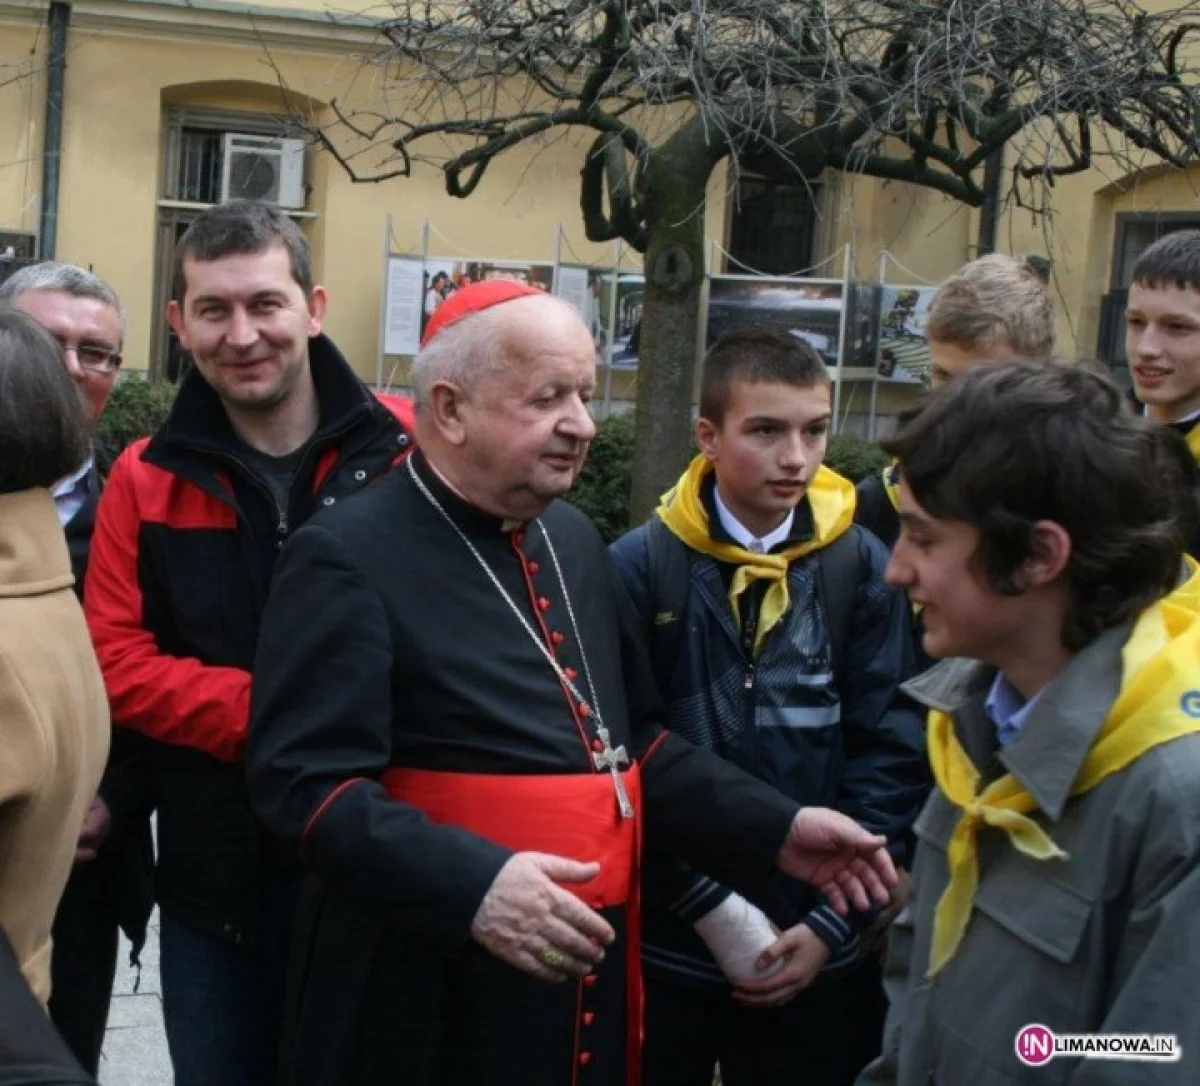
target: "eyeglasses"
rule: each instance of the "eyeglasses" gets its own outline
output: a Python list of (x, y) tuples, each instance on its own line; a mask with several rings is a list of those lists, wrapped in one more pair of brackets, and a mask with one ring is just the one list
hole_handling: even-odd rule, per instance
[(72, 345), (63, 343), (60, 339), (59, 344), (65, 357), (66, 351), (74, 351), (79, 366), (90, 373), (108, 375), (116, 371), (122, 363), (122, 356), (119, 351), (114, 351), (100, 345), (88, 344)]

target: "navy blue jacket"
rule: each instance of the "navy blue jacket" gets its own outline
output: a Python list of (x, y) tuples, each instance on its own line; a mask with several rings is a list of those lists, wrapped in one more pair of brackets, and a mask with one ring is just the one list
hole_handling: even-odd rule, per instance
[[(828, 629), (819, 595), (815, 552), (793, 561), (788, 574), (790, 605), (781, 625), (771, 632), (756, 659), (750, 659), (727, 596), (734, 567), (690, 550), (690, 590), (680, 653), (669, 673), (656, 676), (667, 710), (667, 726), (692, 742), (710, 748), (803, 805), (833, 806), (890, 839), (896, 859), (902, 859), (905, 841), (930, 787), (924, 740), (924, 713), (898, 689), (916, 670), (907, 600), (882, 581), (888, 552), (869, 532), (855, 527), (861, 570), (844, 658), (835, 677)], [(648, 856), (643, 946), (646, 970), (684, 982), (724, 983), (724, 977), (690, 925), (721, 902), (730, 891), (693, 872), (682, 878), (661, 858)], [(810, 887), (779, 874), (754, 902), (783, 930), (804, 920), (832, 949), (827, 971), (850, 965), (858, 954), (857, 932), (871, 916), (839, 917)], [(660, 610), (652, 587), (645, 525), (614, 542), (610, 555), (650, 637)], [(811, 514), (802, 502), (788, 547), (812, 530)], [(756, 614), (765, 584), (758, 582), (744, 610)], [(717, 517), (708, 517), (714, 537), (726, 539)]]

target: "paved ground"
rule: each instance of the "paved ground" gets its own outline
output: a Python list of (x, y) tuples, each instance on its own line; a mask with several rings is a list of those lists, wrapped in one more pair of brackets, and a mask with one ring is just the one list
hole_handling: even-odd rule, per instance
[(129, 946), (123, 937), (108, 1029), (101, 1062), (99, 1079), (102, 1086), (172, 1086), (173, 1078), (162, 1025), (161, 989), (159, 975), (159, 920), (157, 910), (152, 917), (147, 942), (141, 957), (142, 967), (139, 983), (136, 971), (128, 966)]

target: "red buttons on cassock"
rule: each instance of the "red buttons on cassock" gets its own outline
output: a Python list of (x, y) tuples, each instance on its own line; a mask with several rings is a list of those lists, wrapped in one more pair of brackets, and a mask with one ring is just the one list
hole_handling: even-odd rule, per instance
[(589, 705), (585, 703), (581, 703), (579, 706), (579, 714), (583, 717), (588, 717), (593, 713)]
[(582, 1016), (582, 1021), (584, 1026), (591, 1026), (593, 1023), (596, 1017), (594, 1012), (585, 1012)]
[(592, 749), (598, 753), (603, 752), (604, 748), (603, 742), (599, 739), (595, 739), (592, 743)]
[(538, 609), (544, 612), (550, 607), (550, 600), (543, 596), (542, 597), (538, 597), (536, 602)]
[(578, 676), (578, 672), (573, 667), (565, 667), (563, 672), (567, 679), (574, 681)]
[(537, 562), (532, 560), (528, 562), (527, 567), (530, 574), (537, 574), (540, 570), (540, 564)]
[(565, 635), (559, 631), (551, 631), (550, 636), (551, 643), (555, 646), (561, 645), (565, 639)]
[(580, 1053), (579, 1058), (580, 1064), (586, 1066), (591, 1062), (592, 1054), (586, 1051)]
[(589, 987), (593, 986), (597, 983), (598, 979), (597, 975), (594, 973), (589, 973), (583, 977), (583, 984)]

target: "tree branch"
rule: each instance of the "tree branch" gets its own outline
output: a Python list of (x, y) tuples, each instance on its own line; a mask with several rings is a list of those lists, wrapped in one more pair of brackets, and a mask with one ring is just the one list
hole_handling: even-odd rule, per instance
[[(645, 252), (646, 234), (644, 215), (634, 199), (630, 184), (624, 146), (610, 135), (602, 134), (597, 137), (587, 155), (581, 173), (581, 203), (586, 235), (590, 241), (601, 243), (621, 238), (639, 252)], [(611, 218), (604, 214), (605, 185), (612, 211)]]
[[(598, 133), (582, 163), (581, 200), (590, 236), (641, 237), (646, 210), (634, 192), (647, 164), (684, 124), (699, 123), (709, 145), (732, 157), (735, 170), (749, 167), (780, 181), (800, 183), (831, 167), (924, 185), (971, 204), (982, 198), (975, 175), (994, 151), (1009, 145), (1015, 182), (1046, 185), (1094, 164), (1093, 130), (1105, 132), (1105, 153), (1131, 169), (1140, 154), (1179, 166), (1196, 160), (1200, 106), (1196, 51), (1185, 48), (1189, 35), (1200, 26), (1200, 0), (1186, 0), (1174, 11), (1146, 12), (1127, 0), (468, 0), (440, 7), (427, 0), (391, 0), (389, 17), (379, 22), (378, 48), (365, 62), (386, 75), (370, 109), (356, 114), (339, 97), (330, 126), (303, 125), (357, 181), (409, 176), (420, 163), (443, 169), (448, 193), (464, 198), (477, 191), (492, 160), (520, 144), (543, 141), (560, 128), (583, 127)], [(389, 156), (367, 171), (362, 157), (376, 147)]]

